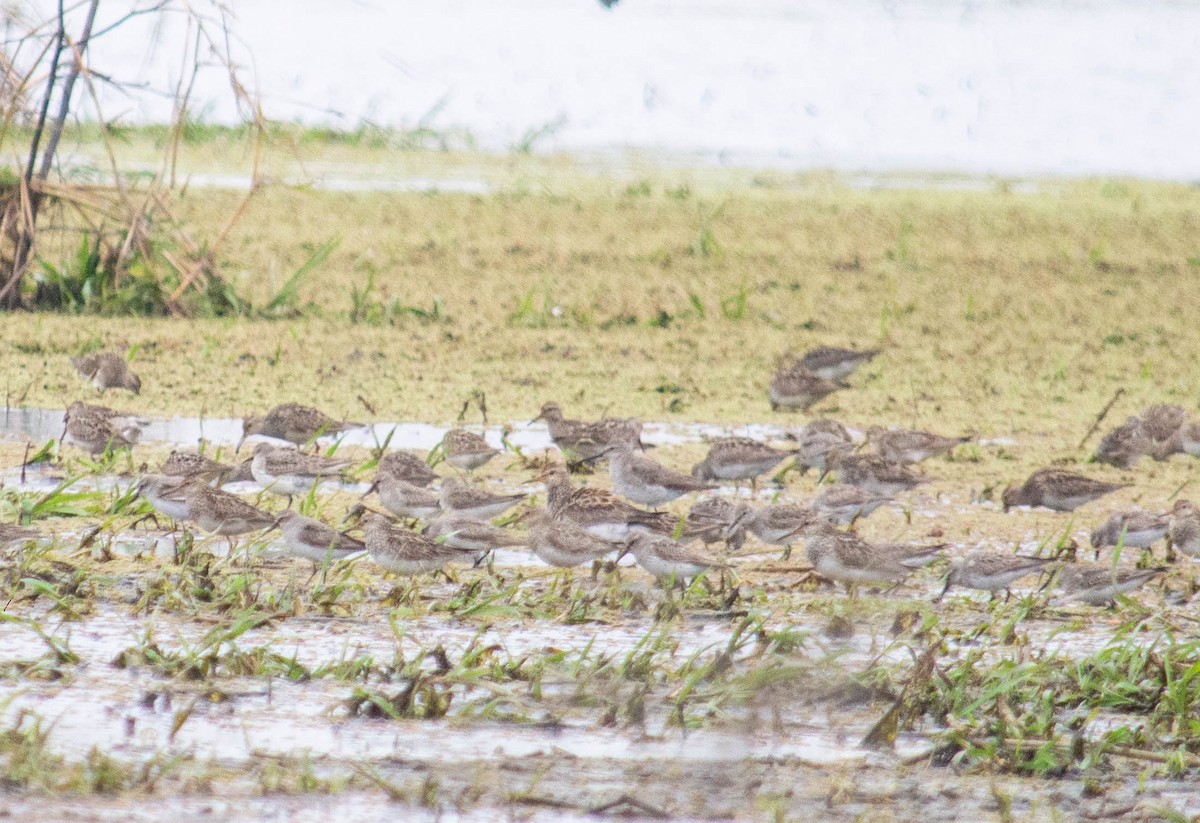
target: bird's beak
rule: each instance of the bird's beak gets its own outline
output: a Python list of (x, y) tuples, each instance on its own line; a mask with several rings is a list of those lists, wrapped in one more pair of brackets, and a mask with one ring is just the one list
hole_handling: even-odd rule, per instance
[(360, 498), (360, 500), (364, 500), (372, 493), (378, 491), (379, 481), (375, 480), (367, 490), (363, 494)]

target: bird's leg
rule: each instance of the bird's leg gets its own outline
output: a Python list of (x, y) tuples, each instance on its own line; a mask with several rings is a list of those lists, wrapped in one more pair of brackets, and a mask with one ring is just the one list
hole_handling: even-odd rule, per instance
[(792, 550), (792, 545), (788, 544), (784, 546), (784, 549), (780, 560), (786, 561), (790, 559), (790, 555)]

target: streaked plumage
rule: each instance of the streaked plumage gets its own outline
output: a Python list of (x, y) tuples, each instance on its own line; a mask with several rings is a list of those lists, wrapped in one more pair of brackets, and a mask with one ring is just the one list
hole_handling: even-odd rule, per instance
[(801, 368), (806, 369), (819, 377), (829, 380), (837, 380), (848, 376), (861, 365), (868, 362), (880, 353), (882, 349), (873, 349), (861, 351), (829, 346), (820, 346), (809, 351), (795, 363)]
[(172, 477), (214, 479), (218, 479), (229, 476), (234, 470), (233, 466), (219, 462), (196, 452), (182, 452), (173, 450), (164, 462), (160, 471), (162, 475)]
[(1036, 558), (1017, 555), (980, 552), (974, 552), (964, 557), (957, 558), (950, 563), (943, 595), (954, 585), (995, 593), (1002, 590), (1008, 593), (1013, 583), (1027, 575), (1041, 572), (1047, 563), (1053, 562), (1052, 558)]
[(665, 534), (673, 534), (679, 524), (676, 518), (667, 513), (649, 512), (631, 505), (608, 490), (588, 487), (574, 489), (564, 467), (560, 465), (553, 465), (537, 479), (545, 480), (547, 489), (547, 509), (555, 519), (571, 522), (593, 535), (609, 542), (623, 543), (632, 530), (647, 529)]
[(823, 521), (819, 521), (804, 530), (806, 554), (815, 571), (822, 576), (851, 586), (858, 583), (898, 582), (939, 552), (942, 546), (873, 545), (851, 532), (839, 531)]
[(490, 461), (500, 451), (489, 445), (482, 436), (461, 428), (455, 428), (447, 431), (440, 444), (446, 461), (457, 468), (470, 471), (478, 468)]
[(768, 392), (772, 409), (777, 410), (781, 408), (796, 408), (805, 410), (835, 391), (845, 388), (849, 388), (848, 384), (832, 381), (817, 375), (798, 365), (777, 372), (771, 379)]
[(1116, 546), (1120, 543), (1129, 548), (1146, 549), (1167, 534), (1170, 523), (1170, 514), (1155, 514), (1137, 510), (1115, 513), (1102, 525), (1092, 530), (1090, 537), (1090, 543), (1097, 552), (1103, 547)]
[(876, 510), (892, 500), (891, 495), (877, 493), (856, 485), (836, 484), (830, 486), (813, 500), (811, 506), (816, 513), (832, 522), (845, 525), (868, 516)]
[(635, 531), (630, 534), (626, 541), (627, 548), (634, 556), (639, 566), (657, 578), (662, 579), (673, 578), (681, 582), (710, 570), (729, 568), (727, 564), (698, 554), (690, 550), (683, 544), (673, 538), (644, 531)]
[(469, 517), (448, 513), (432, 519), (423, 527), (421, 534), (458, 549), (475, 551), (485, 553), (498, 548), (505, 548), (523, 545), (524, 541), (521, 535)]
[(478, 520), (486, 520), (496, 517), (526, 499), (526, 494), (494, 494), (483, 489), (471, 486), (453, 478), (448, 478), (443, 482), (439, 498), (439, 504), (443, 510)]
[(762, 541), (770, 545), (789, 546), (800, 537), (802, 530), (812, 524), (817, 516), (811, 508), (789, 504), (776, 504), (763, 507), (746, 516), (743, 521), (744, 527)]
[(971, 440), (969, 436), (949, 437), (919, 430), (885, 429), (877, 426), (868, 429), (867, 436), (868, 441), (880, 455), (889, 460), (902, 464), (912, 464), (949, 452), (955, 447)]
[(632, 502), (653, 507), (658, 507), (689, 493), (697, 491), (714, 489), (714, 485), (681, 473), (660, 464), (635, 451), (626, 442), (612, 445), (608, 453), (610, 474), (613, 491)]
[(1168, 537), (1172, 546), (1193, 558), (1200, 557), (1200, 512), (1192, 502), (1184, 499), (1176, 500), (1169, 517)]
[(1100, 480), (1060, 469), (1046, 468), (1035, 471), (1021, 486), (1009, 486), (1002, 495), (1004, 510), (1021, 505), (1046, 507), (1058, 511), (1071, 511), (1086, 503), (1129, 485), (1125, 483), (1114, 483)]
[(104, 407), (92, 406), (77, 401), (68, 408), (64, 416), (63, 440), (76, 446), (95, 456), (106, 451), (132, 447), (140, 438), (141, 428), (126, 417)]
[(577, 461), (589, 461), (602, 457), (610, 446), (619, 443), (627, 443), (634, 447), (641, 447), (642, 423), (634, 418), (618, 418), (606, 417), (593, 423), (565, 418), (560, 406), (554, 402), (545, 402), (535, 420), (545, 420), (552, 440), (564, 454)]
[(364, 542), (315, 519), (303, 516), (293, 511), (286, 511), (278, 516), (277, 520), (290, 554), (318, 563), (340, 560), (366, 548)]
[(138, 493), (159, 512), (177, 521), (189, 520), (189, 507), (188, 503), (190, 486), (204, 481), (195, 478), (148, 474), (140, 478), (137, 488)]
[(712, 496), (697, 501), (690, 509), (685, 522), (686, 528), (707, 545), (723, 540), (727, 548), (734, 550), (740, 549), (745, 541), (745, 520), (753, 514), (753, 510), (748, 504), (735, 502), (726, 497)]
[(1095, 455), (1098, 461), (1121, 468), (1129, 468), (1136, 464), (1139, 459), (1153, 449), (1153, 445), (1143, 426), (1143, 421), (1138, 417), (1134, 416), (1129, 418), (1121, 425), (1107, 433), (1099, 443)]
[(317, 409), (294, 403), (284, 403), (274, 407), (261, 417), (251, 416), (243, 419), (243, 433), (237, 448), (249, 437), (256, 435), (281, 439), (300, 445), (304, 444), (320, 436), (330, 436), (361, 427), (361, 424), (335, 420)]
[(71, 362), (80, 377), (89, 382), (96, 388), (101, 391), (111, 388), (120, 388), (128, 390), (136, 394), (140, 393), (141, 381), (137, 374), (130, 370), (124, 358), (112, 352), (101, 352), (78, 357), (72, 357)]
[(447, 562), (478, 562), (482, 553), (461, 550), (406, 529), (394, 527), (383, 515), (370, 513), (363, 520), (365, 543), (369, 555), (374, 562), (386, 571), (404, 575), (413, 575), (440, 570)]
[(255, 446), (251, 466), (254, 479), (268, 491), (290, 498), (295, 495), (305, 494), (321, 479), (338, 477), (353, 461), (306, 454), (289, 447), (279, 447), (266, 443), (260, 443)]
[(724, 437), (712, 441), (705, 459), (692, 467), (691, 474), (693, 478), (702, 481), (727, 480), (752, 480), (770, 471), (790, 456), (792, 452), (780, 450), (750, 438), (740, 437)]
[(421, 458), (409, 452), (403, 451), (392, 451), (381, 456), (378, 461), (376, 479), (387, 477), (398, 479), (419, 487), (426, 487), (438, 478), (438, 474)]
[(1158, 567), (1147, 569), (1114, 568), (1110, 565), (1074, 563), (1066, 566), (1061, 573), (1059, 580), (1059, 588), (1068, 600), (1078, 600), (1093, 605), (1102, 605), (1110, 603), (1119, 595), (1136, 589), (1154, 577), (1166, 571), (1166, 567)]
[(424, 519), (431, 518), (442, 510), (438, 493), (403, 480), (389, 476), (381, 476), (372, 487), (377, 492), (381, 503), (388, 511), (402, 517)]
[(612, 552), (615, 548), (612, 543), (602, 540), (570, 522), (552, 518), (546, 510), (533, 510), (523, 517), (528, 526), (525, 544), (538, 558), (549, 565), (561, 568), (569, 568), (592, 562)]
[(875, 454), (853, 454), (836, 460), (832, 465), (832, 470), (836, 472), (840, 482), (858, 486), (869, 492), (879, 495), (892, 495), (914, 488), (918, 485), (929, 482), (930, 478), (915, 472), (904, 465)]
[(277, 519), (275, 514), (259, 509), (237, 496), (205, 484), (191, 483), (186, 488), (187, 519), (193, 522), (203, 531), (223, 536), (231, 537), (272, 527)]

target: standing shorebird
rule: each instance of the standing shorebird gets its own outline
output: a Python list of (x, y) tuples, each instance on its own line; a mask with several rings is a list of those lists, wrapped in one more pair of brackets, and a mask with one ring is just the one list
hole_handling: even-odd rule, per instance
[(635, 503), (656, 508), (691, 492), (714, 489), (713, 485), (678, 472), (634, 452), (628, 443), (617, 443), (609, 447), (609, 467), (613, 490), (618, 494)]
[(859, 486), (868, 492), (877, 495), (894, 495), (913, 488), (930, 480), (927, 476), (916, 473), (904, 465), (878, 455), (870, 454), (844, 456), (831, 463), (831, 469), (836, 472), (841, 483)]
[(806, 369), (822, 379), (837, 380), (847, 377), (861, 365), (870, 361), (883, 350), (877, 348), (862, 351), (826, 346), (821, 346), (807, 352), (796, 364), (801, 368)]
[(276, 522), (276, 514), (259, 509), (237, 496), (204, 484), (191, 483), (186, 487), (185, 500), (187, 508), (187, 519), (195, 523), (203, 531), (229, 538), (231, 555), (235, 545), (234, 538), (250, 532), (272, 529)]
[(823, 521), (818, 521), (803, 530), (807, 556), (815, 571), (823, 577), (844, 583), (852, 594), (857, 583), (897, 583), (909, 575), (914, 569), (926, 564), (940, 554), (944, 546), (872, 545), (851, 532), (839, 531)]
[[(631, 530), (645, 529), (664, 534), (673, 534), (681, 524), (668, 513), (650, 512), (633, 506), (607, 490), (589, 487), (573, 488), (565, 467), (559, 464), (554, 464), (534, 479), (545, 481), (547, 490), (547, 508), (554, 519), (569, 521), (598, 538), (613, 543), (624, 543)], [(691, 534), (685, 522), (682, 527), (684, 534)]]
[(1002, 498), (1004, 511), (1016, 506), (1039, 506), (1058, 511), (1071, 511), (1093, 500), (1130, 485), (1126, 483), (1115, 483), (1097, 480), (1089, 477), (1060, 469), (1045, 468), (1036, 471), (1020, 486), (1010, 486), (1003, 493)]
[(479, 552), (462, 550), (406, 529), (394, 527), (383, 515), (371, 512), (364, 517), (363, 524), (366, 548), (372, 561), (388, 572), (408, 576), (440, 571), (447, 563), (454, 562), (478, 563), (482, 556)]
[(823, 378), (800, 366), (794, 366), (775, 373), (770, 382), (768, 393), (772, 410), (778, 410), (782, 408), (795, 408), (806, 410), (830, 394), (840, 389), (849, 388), (849, 384)]
[(323, 564), (344, 559), (366, 548), (364, 542), (315, 519), (303, 516), (290, 510), (282, 513), (275, 519), (275, 524), (280, 528), (289, 552), (293, 556), (309, 560), (317, 567)]
[(304, 454), (293, 448), (273, 446), (267, 443), (260, 443), (255, 446), (251, 467), (254, 478), (266, 490), (278, 495), (287, 497), (287, 505), (289, 509), (294, 496), (306, 494), (321, 479), (340, 477), (342, 471), (354, 462), (349, 460), (337, 460), (316, 455)]
[(1192, 502), (1184, 499), (1179, 499), (1175, 503), (1169, 517), (1168, 537), (1172, 546), (1192, 558), (1200, 557), (1200, 512)]
[(745, 503), (736, 503), (727, 497), (711, 496), (695, 503), (689, 511), (685, 523), (689, 533), (693, 533), (706, 545), (720, 541), (724, 542), (727, 549), (738, 551), (745, 544), (746, 520), (753, 515), (753, 509)]
[(970, 436), (949, 437), (918, 430), (886, 429), (874, 425), (867, 431), (867, 440), (882, 457), (900, 464), (912, 464), (949, 452), (957, 446), (972, 440)]
[(208, 480), (219, 480), (231, 474), (234, 470), (233, 466), (219, 462), (197, 452), (182, 452), (172, 450), (162, 465), (161, 474), (168, 477), (193, 478)]
[(431, 519), (424, 527), (421, 533), (426, 536), (456, 549), (478, 552), (483, 556), (498, 548), (508, 548), (524, 545), (524, 539), (516, 533), (470, 517), (449, 513)]
[(527, 497), (523, 494), (497, 495), (469, 485), (453, 478), (448, 478), (443, 482), (439, 498), (439, 503), (442, 509), (457, 515), (478, 520), (486, 520), (496, 517), (521, 502)]
[(123, 357), (111, 352), (101, 352), (78, 357), (72, 357), (71, 362), (80, 377), (89, 382), (101, 392), (110, 388), (122, 388), (139, 395), (142, 381), (128, 366)]
[(701, 481), (731, 481), (749, 480), (755, 486), (758, 477), (770, 471), (794, 453), (777, 449), (755, 440), (743, 437), (724, 437), (713, 441), (704, 460), (692, 467), (691, 474), (694, 479)]
[(569, 461), (576, 463), (587, 462), (601, 458), (611, 445), (627, 442), (632, 447), (641, 448), (642, 423), (634, 418), (618, 418), (606, 417), (594, 423), (565, 418), (559, 404), (546, 401), (534, 421), (542, 420), (546, 422), (551, 439)]
[(380, 502), (388, 511), (399, 516), (416, 519), (429, 519), (441, 511), (438, 493), (398, 478), (387, 476), (380, 476), (363, 497), (374, 491), (378, 492)]
[(382, 455), (378, 461), (376, 480), (386, 477), (402, 480), (417, 487), (427, 487), (438, 478), (438, 474), (426, 464), (424, 460), (406, 451), (393, 451)]
[(834, 523), (848, 525), (868, 516), (876, 510), (891, 501), (893, 496), (870, 491), (860, 486), (840, 484), (830, 486), (813, 500), (811, 506), (816, 513)]
[(1146, 569), (1120, 569), (1105, 565), (1074, 563), (1066, 566), (1061, 573), (1059, 580), (1059, 587), (1067, 600), (1078, 600), (1091, 605), (1101, 605), (1112, 604), (1117, 596), (1136, 589), (1154, 577), (1166, 571), (1166, 567), (1157, 567)]
[(807, 507), (789, 504), (776, 504), (766, 506), (751, 513), (744, 518), (743, 523), (744, 527), (766, 544), (785, 547), (790, 551), (790, 547), (806, 528), (812, 524), (816, 518), (814, 511)]
[(1048, 563), (1055, 562), (1050, 558), (1039, 558), (981, 552), (975, 552), (963, 557), (957, 558), (950, 563), (946, 578), (946, 584), (938, 599), (943, 598), (954, 585), (990, 592), (992, 600), (1000, 590), (1005, 592), (1005, 603), (1011, 598), (1011, 585), (1021, 578), (1036, 572), (1040, 573)]
[(448, 430), (442, 440), (440, 446), (446, 462), (460, 470), (471, 471), (481, 467), (498, 454), (499, 450), (490, 446), (482, 436), (461, 428), (456, 428)]
[(301, 446), (319, 437), (337, 435), (356, 428), (361, 428), (363, 424), (338, 421), (314, 408), (294, 403), (284, 403), (274, 407), (263, 416), (250, 416), (243, 419), (243, 432), (235, 451), (239, 451), (245, 440), (254, 435), (285, 440)]
[(178, 522), (189, 519), (190, 508), (188, 502), (191, 486), (204, 482), (196, 478), (148, 474), (140, 479), (137, 485), (137, 492), (159, 512)]
[(673, 581), (682, 588), (685, 581), (714, 569), (725, 570), (730, 568), (727, 564), (697, 554), (689, 550), (685, 545), (670, 537), (643, 531), (631, 532), (626, 541), (626, 548), (619, 554), (618, 559), (628, 552), (633, 554), (639, 566), (661, 581)]
[(1113, 514), (1103, 525), (1092, 530), (1090, 540), (1097, 559), (1101, 548), (1121, 545), (1128, 548), (1147, 549), (1156, 541), (1166, 536), (1170, 525), (1170, 514), (1155, 514), (1136, 510)]
[(1142, 419), (1135, 416), (1129, 418), (1120, 426), (1107, 433), (1098, 445), (1095, 455), (1096, 460), (1120, 468), (1129, 468), (1135, 465), (1142, 456), (1154, 450), (1154, 444), (1146, 433)]
[(614, 545), (595, 536), (569, 521), (553, 519), (546, 510), (528, 510), (520, 519), (528, 525), (525, 544), (543, 562), (559, 568), (569, 568), (597, 561), (614, 550)]
[(65, 412), (62, 440), (77, 446), (94, 456), (124, 448), (130, 448), (139, 440), (141, 429), (134, 419), (104, 407), (92, 406), (76, 401)]

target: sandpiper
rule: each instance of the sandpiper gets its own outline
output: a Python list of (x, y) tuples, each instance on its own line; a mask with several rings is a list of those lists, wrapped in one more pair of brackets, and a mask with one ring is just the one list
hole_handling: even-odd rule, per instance
[(1062, 571), (1059, 580), (1059, 588), (1068, 600), (1078, 600), (1093, 605), (1103, 605), (1112, 603), (1118, 595), (1131, 591), (1139, 587), (1152, 578), (1166, 571), (1166, 567), (1157, 567), (1146, 569), (1119, 569), (1108, 565), (1075, 563), (1067, 565)]
[(848, 376), (864, 363), (868, 362), (880, 353), (882, 349), (874, 349), (859, 351), (837, 347), (821, 346), (807, 352), (796, 364), (800, 367), (806, 369), (819, 377), (829, 380), (837, 380)]
[(939, 598), (944, 596), (954, 585), (991, 592), (993, 598), (999, 590), (1006, 592), (1006, 602), (1011, 594), (1011, 586), (1017, 580), (1032, 573), (1041, 572), (1046, 564), (1051, 563), (1053, 559), (983, 552), (974, 552), (966, 556), (957, 558), (950, 563), (945, 586)]
[(234, 537), (253, 531), (265, 530), (273, 527), (276, 519), (275, 514), (257, 508), (237, 496), (205, 484), (191, 483), (186, 488), (187, 518), (196, 524), (202, 531), (230, 538), (231, 551)]
[(618, 560), (628, 551), (633, 554), (639, 566), (660, 580), (672, 579), (681, 584), (688, 578), (693, 578), (709, 570), (730, 568), (727, 564), (692, 552), (685, 545), (670, 537), (643, 531), (634, 531), (627, 537), (625, 550), (620, 553)]
[(769, 397), (772, 410), (783, 408), (798, 408), (804, 411), (838, 389), (849, 388), (848, 383), (836, 382), (818, 376), (798, 365), (777, 372), (772, 378), (769, 387)]
[(939, 551), (942, 547), (906, 546), (895, 545), (883, 546), (872, 545), (853, 533), (838, 530), (820, 519), (803, 530), (807, 557), (817, 573), (828, 579), (845, 583), (852, 593), (855, 583), (872, 583), (897, 582), (901, 580)]
[(297, 557), (307, 559), (317, 564), (345, 559), (356, 552), (363, 551), (366, 547), (363, 542), (320, 521), (299, 514), (289, 510), (280, 514), (275, 521), (282, 533), (290, 554)]
[(691, 492), (716, 488), (712, 484), (687, 476), (636, 453), (628, 443), (621, 442), (611, 445), (608, 452), (610, 473), (613, 491), (632, 502), (656, 508)]
[(294, 403), (284, 403), (274, 407), (263, 416), (251, 416), (244, 418), (242, 436), (237, 445), (237, 451), (246, 439), (255, 435), (285, 440), (301, 446), (319, 437), (339, 434), (362, 426), (357, 423), (337, 421), (317, 409)]
[(140, 479), (137, 486), (138, 493), (158, 511), (176, 521), (189, 520), (189, 506), (188, 501), (190, 488), (194, 483), (202, 482), (195, 478), (171, 476), (156, 474), (147, 474)]
[(199, 478), (208, 480), (224, 478), (233, 472), (234, 467), (214, 460), (197, 452), (184, 452), (172, 450), (164, 462), (160, 471), (162, 475), (171, 477), (192, 478)]
[(790, 546), (816, 518), (814, 511), (807, 507), (789, 504), (776, 504), (763, 507), (746, 516), (743, 521), (745, 528), (765, 543), (780, 546)]
[(443, 482), (439, 498), (440, 507), (444, 510), (465, 517), (481, 520), (494, 518), (526, 499), (526, 494), (496, 495), (453, 478), (448, 478)]
[(876, 510), (892, 500), (891, 495), (876, 493), (857, 485), (836, 484), (830, 486), (812, 501), (812, 509), (821, 516), (833, 522), (843, 525), (848, 525), (868, 516)]
[(14, 525), (6, 524), (0, 524), (0, 548), (19, 546), (38, 538), (42, 535), (36, 530)]
[(904, 465), (878, 455), (870, 454), (856, 454), (842, 457), (832, 462), (831, 469), (837, 472), (840, 482), (861, 487), (868, 492), (878, 495), (894, 495), (930, 481), (929, 477), (916, 473)]
[(1137, 415), (1129, 418), (1120, 426), (1107, 433), (1099, 443), (1095, 455), (1097, 461), (1105, 463), (1121, 468), (1130, 468), (1144, 455), (1154, 450), (1154, 446), (1144, 429), (1143, 421)]
[(851, 454), (855, 448), (854, 440), (843, 426), (838, 421), (823, 418), (811, 422), (796, 432), (794, 436), (798, 444), (796, 464), (804, 472), (811, 468), (817, 469), (823, 476), (831, 464)]
[(1154, 444), (1151, 453), (1156, 460), (1163, 460), (1176, 453), (1185, 453), (1194, 457), (1200, 457), (1200, 423), (1184, 421), (1166, 440)]
[(384, 477), (391, 477), (419, 487), (426, 487), (438, 478), (438, 474), (426, 464), (424, 460), (410, 452), (402, 451), (393, 451), (383, 455), (378, 459), (377, 479)]
[(498, 548), (506, 548), (525, 544), (525, 540), (518, 534), (469, 517), (452, 513), (446, 513), (430, 520), (422, 530), (422, 534), (457, 549), (486, 553)]
[(1146, 549), (1167, 534), (1170, 524), (1170, 514), (1155, 514), (1138, 510), (1113, 514), (1102, 526), (1091, 530), (1090, 541), (1097, 559), (1101, 548), (1120, 545), (1130, 548)]
[(1175, 503), (1169, 517), (1168, 538), (1172, 547), (1176, 548), (1193, 558), (1200, 557), (1200, 512), (1192, 502), (1184, 499), (1179, 499)]
[(382, 505), (389, 511), (402, 517), (418, 519), (429, 519), (441, 511), (438, 493), (398, 478), (381, 475), (367, 492), (377, 491)]
[(441, 442), (441, 447), (445, 460), (453, 466), (466, 471), (472, 471), (482, 466), (492, 459), (500, 451), (489, 445), (482, 436), (461, 428), (455, 428), (447, 431)]
[(1185, 409), (1177, 405), (1169, 404), (1155, 404), (1143, 410), (1138, 416), (1142, 423), (1142, 427), (1146, 435), (1156, 446), (1173, 440), (1179, 429), (1187, 423), (1187, 413)]
[(546, 510), (528, 510), (521, 518), (527, 525), (528, 529), (524, 543), (540, 559), (549, 565), (561, 568), (570, 568), (598, 560), (614, 550), (614, 545), (599, 538), (570, 522), (552, 518)]
[(690, 509), (685, 522), (686, 527), (707, 545), (722, 540), (728, 549), (737, 550), (744, 544), (746, 531), (745, 520), (753, 514), (752, 508), (744, 503), (736, 503), (727, 497), (711, 496), (698, 501)]
[(288, 498), (288, 507), (290, 508), (293, 496), (305, 494), (321, 479), (338, 477), (353, 461), (332, 459), (317, 455), (308, 455), (289, 447), (279, 447), (266, 443), (260, 443), (255, 446), (251, 466), (254, 479), (268, 491)]
[(123, 357), (111, 352), (101, 352), (78, 357), (72, 357), (71, 362), (80, 377), (89, 382), (101, 392), (110, 388), (120, 388), (128, 390), (136, 394), (140, 393), (141, 380), (128, 366)]
[(110, 418), (104, 414), (94, 411), (95, 407), (86, 407), (86, 404), (76, 403), (68, 409), (64, 419), (63, 440), (77, 446), (93, 455), (98, 455), (108, 451), (115, 451), (122, 448), (130, 448), (136, 443), (141, 433), (140, 429), (135, 426), (121, 426), (113, 421), (121, 418)]
[(1036, 470), (1021, 486), (1010, 486), (1003, 493), (1002, 498), (1004, 511), (1016, 506), (1039, 506), (1059, 511), (1069, 511), (1130, 484), (1106, 482), (1068, 471), (1050, 468)]
[(777, 449), (750, 438), (740, 437), (724, 437), (713, 441), (704, 460), (692, 467), (691, 474), (694, 479), (702, 481), (727, 480), (750, 480), (755, 483), (759, 476), (768, 472), (790, 456), (792, 452)]
[(609, 446), (618, 443), (627, 443), (635, 447), (641, 447), (642, 423), (634, 418), (618, 418), (606, 417), (594, 423), (565, 418), (559, 404), (552, 402), (545, 402), (535, 420), (545, 420), (553, 443), (572, 461), (585, 462), (601, 458)]
[(888, 429), (874, 426), (867, 431), (867, 440), (882, 457), (900, 464), (912, 464), (949, 452), (954, 448), (973, 439), (969, 436), (951, 437), (918, 430)]
[(414, 575), (441, 570), (447, 562), (468, 562), (477, 563), (481, 557), (479, 553), (465, 551), (436, 541), (424, 535), (395, 527), (384, 516), (371, 512), (363, 520), (366, 548), (372, 560), (386, 571), (404, 575)]
[[(569, 521), (595, 536), (612, 543), (623, 543), (630, 532), (639, 529), (647, 529), (666, 534), (673, 534), (681, 524), (669, 514), (647, 511), (634, 507), (607, 490), (588, 487), (573, 489), (565, 468), (558, 464), (553, 464), (534, 480), (545, 480), (547, 491), (547, 508), (555, 519)], [(682, 527), (684, 534), (690, 534), (685, 522)]]

